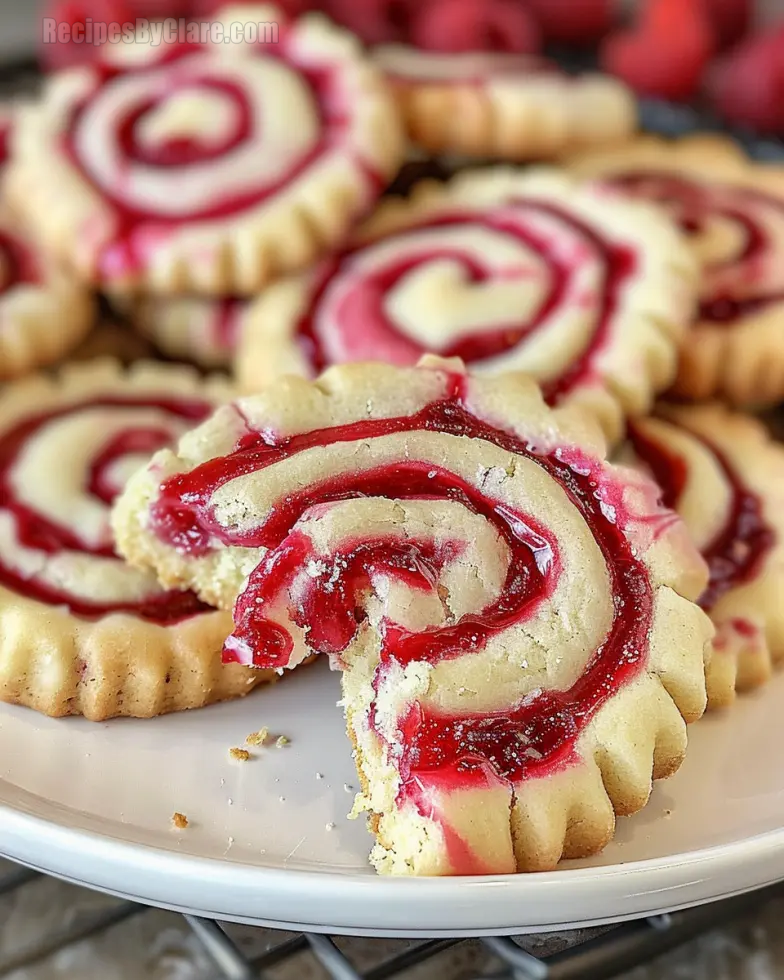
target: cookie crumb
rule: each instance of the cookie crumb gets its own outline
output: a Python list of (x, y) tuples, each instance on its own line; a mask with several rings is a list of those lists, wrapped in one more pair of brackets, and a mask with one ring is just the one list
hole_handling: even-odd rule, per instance
[(229, 749), (229, 754), (233, 760), (241, 762), (246, 762), (251, 759), (251, 755), (249, 751), (245, 749), (237, 747), (233, 747)]
[(290, 742), (289, 738), (284, 735), (280, 735), (276, 740), (275, 744), (276, 748), (282, 748), (289, 744)]
[(322, 780), (324, 777), (322, 773), (320, 772), (316, 772), (315, 775), (316, 780)]
[(179, 830), (186, 829), (189, 825), (188, 818), (183, 814), (179, 812), (173, 812), (171, 819), (174, 828)]
[(329, 822), (328, 824), (327, 822), (325, 829), (329, 832), (334, 830), (336, 826), (337, 825), (333, 822)]
[(258, 731), (248, 734), (245, 741), (247, 745), (254, 746), (260, 746), (265, 743), (269, 736), (269, 730), (266, 726), (260, 728)]
[(348, 793), (352, 793), (353, 791), (353, 787), (351, 784), (345, 783), (343, 785), (344, 792)]

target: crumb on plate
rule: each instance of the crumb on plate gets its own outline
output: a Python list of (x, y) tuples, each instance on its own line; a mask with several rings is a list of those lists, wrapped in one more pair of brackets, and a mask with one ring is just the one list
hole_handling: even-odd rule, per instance
[(251, 759), (251, 755), (248, 750), (238, 747), (233, 747), (229, 749), (229, 754), (235, 761), (246, 762)]
[(248, 734), (245, 741), (247, 745), (256, 746), (260, 746), (265, 743), (269, 736), (269, 729), (266, 727), (261, 727), (258, 731)]
[(171, 820), (174, 827), (175, 828), (180, 830), (188, 828), (189, 823), (187, 816), (179, 812), (173, 812)]

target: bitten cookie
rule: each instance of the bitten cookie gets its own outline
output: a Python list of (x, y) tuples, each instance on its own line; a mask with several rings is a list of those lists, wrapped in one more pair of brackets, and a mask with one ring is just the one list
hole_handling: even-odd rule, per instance
[(695, 261), (685, 241), (667, 218), (649, 206), (611, 199), (607, 192), (580, 185), (557, 170), (527, 171), (495, 168), (458, 175), (446, 185), (422, 182), (408, 200), (386, 200), (343, 251), (301, 276), (275, 283), (255, 300), (245, 319), (235, 367), (240, 387), (252, 391), (287, 371), (312, 376), (333, 363), (369, 360), (412, 366), (424, 352), (460, 357), (476, 372), (527, 371), (540, 382), (549, 403), (574, 402), (598, 415), (610, 437), (618, 437), (624, 416), (648, 412), (655, 392), (667, 387), (674, 377), (678, 344), (693, 313), (697, 285)]
[(695, 324), (683, 348), (675, 391), (693, 400), (719, 396), (737, 405), (771, 404), (784, 398), (784, 167), (751, 162), (736, 143), (720, 136), (699, 136), (670, 141), (647, 136), (612, 152), (577, 157), (572, 167), (579, 176), (598, 178), (622, 192), (662, 204), (676, 218), (687, 235), (702, 267), (701, 300)]
[(538, 57), (493, 53), (442, 54), (398, 45), (377, 47), (372, 54), (393, 85), (410, 138), (428, 152), (520, 161), (552, 157), (570, 150), (628, 139), (637, 127), (635, 97), (623, 83), (609, 76), (593, 74), (571, 77), (559, 71), (556, 66)]
[(402, 131), (394, 100), (379, 70), (363, 55), (358, 40), (316, 13), (290, 23), (275, 6), (228, 7), (216, 17), (230, 39), (242, 24), (269, 26), (258, 42), (142, 46), (140, 42), (112, 46), (100, 64), (63, 71), (48, 79), (41, 102), (21, 112), (15, 157), (8, 176), (13, 202), (55, 254), (70, 262), (83, 278), (112, 292), (141, 290), (166, 294), (191, 292), (216, 296), (250, 294), (275, 275), (301, 268), (342, 237), (350, 223), (373, 203), (402, 161)]
[(133, 569), (115, 554), (109, 522), (109, 506), (129, 475), (154, 452), (206, 418), (226, 392), (181, 369), (140, 362), (126, 373), (111, 360), (67, 367), (55, 380), (40, 375), (6, 387), (0, 397), (0, 700), (26, 705), (50, 715), (82, 714), (93, 721), (120, 715), (147, 717), (242, 695), (275, 674), (221, 664), (220, 650), (232, 625), (230, 615), (207, 607), (192, 593), (162, 590), (153, 575)]
[(784, 449), (770, 440), (765, 427), (755, 420), (714, 405), (686, 408), (662, 407), (660, 416), (636, 421), (630, 428), (630, 448), (634, 462), (648, 471), (662, 488), (664, 504), (679, 511), (710, 569), (710, 583), (698, 601), (715, 622), (717, 632), (707, 673), (709, 706), (724, 706), (732, 701), (736, 693), (767, 681), (773, 665), (784, 657)]
[(223, 654), (230, 661), (286, 670), (313, 653), (327, 653), (342, 672), (343, 702), (363, 790), (356, 807), (368, 811), (377, 842), (371, 859), (380, 872), (398, 874), (502, 873), (552, 868), (561, 857), (594, 854), (612, 837), (615, 813), (630, 813), (645, 805), (654, 779), (676, 771), (686, 750), (686, 722), (700, 717), (705, 704), (703, 650), (713, 631), (708, 618), (692, 601), (707, 583), (705, 567), (677, 514), (658, 508), (658, 490), (646, 476), (606, 464), (597, 428), (569, 410), (550, 410), (532, 380), (510, 374), (491, 379), (466, 376), (459, 361), (430, 360), (418, 369), (359, 364), (331, 369), (315, 382), (290, 377), (226, 407), (134, 476), (116, 507), (113, 522), (121, 551), (142, 568), (154, 568), (166, 583), (193, 586), (203, 598), (234, 610), (235, 629)]

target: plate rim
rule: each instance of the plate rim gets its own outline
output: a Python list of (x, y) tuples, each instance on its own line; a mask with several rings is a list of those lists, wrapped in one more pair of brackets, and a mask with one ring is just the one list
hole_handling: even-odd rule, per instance
[[(670, 855), (590, 868), (568, 868), (533, 874), (416, 878), (379, 876), (348, 871), (292, 869), (248, 865), (229, 859), (183, 854), (81, 828), (67, 826), (6, 803), (0, 803), (0, 853), (8, 858), (62, 878), (148, 904), (224, 919), (284, 929), (363, 935), (429, 938), (511, 934), (601, 924), (653, 915), (719, 899), (768, 885), (784, 878), (784, 826), (746, 838)], [(608, 911), (596, 917), (597, 901)]]

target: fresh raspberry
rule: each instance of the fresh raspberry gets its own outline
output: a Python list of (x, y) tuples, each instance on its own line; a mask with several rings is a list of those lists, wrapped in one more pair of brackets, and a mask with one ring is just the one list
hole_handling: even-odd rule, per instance
[[(70, 25), (85, 24), (89, 17), (95, 22), (124, 23), (135, 19), (134, 5), (125, 3), (121, 0), (55, 0), (47, 5), (42, 14), (42, 18), (52, 18), (57, 25), (64, 23)], [(42, 43), (39, 48), (39, 56), (42, 67), (46, 70), (54, 70), (91, 61), (95, 58), (97, 47), (83, 42), (78, 44), (72, 41), (62, 43), (58, 40), (53, 43)], [(42, 27), (38, 36), (45, 37)]]
[(531, 53), (541, 49), (541, 35), (536, 22), (519, 0), (435, 0), (420, 11), (413, 24), (411, 39), (415, 45), (426, 50), (454, 53), (476, 50), (509, 53)]
[(594, 43), (610, 31), (614, 23), (614, 13), (615, 5), (613, 0), (527, 0), (527, 4), (539, 25), (546, 41), (571, 45), (588, 45)]
[(718, 113), (730, 123), (751, 128), (761, 133), (784, 134), (784, 28), (774, 33), (761, 34), (751, 38), (715, 65), (708, 78), (708, 92)]
[(650, 0), (643, 11), (636, 29), (616, 33), (605, 40), (600, 52), (600, 61), (605, 70), (622, 78), (638, 93), (674, 100), (687, 100), (697, 91), (704, 70), (710, 58), (714, 44), (712, 32), (701, 11), (691, 0)]
[(701, 0), (702, 11), (705, 18), (710, 24), (715, 36), (718, 49), (725, 49), (735, 44), (746, 35), (750, 27), (753, 11), (753, 0)]
[(415, 5), (416, 0), (328, 0), (323, 5), (326, 12), (337, 22), (347, 27), (355, 33), (367, 44), (402, 42), (409, 40), (409, 34), (416, 7), (421, 6), (421, 0)]

